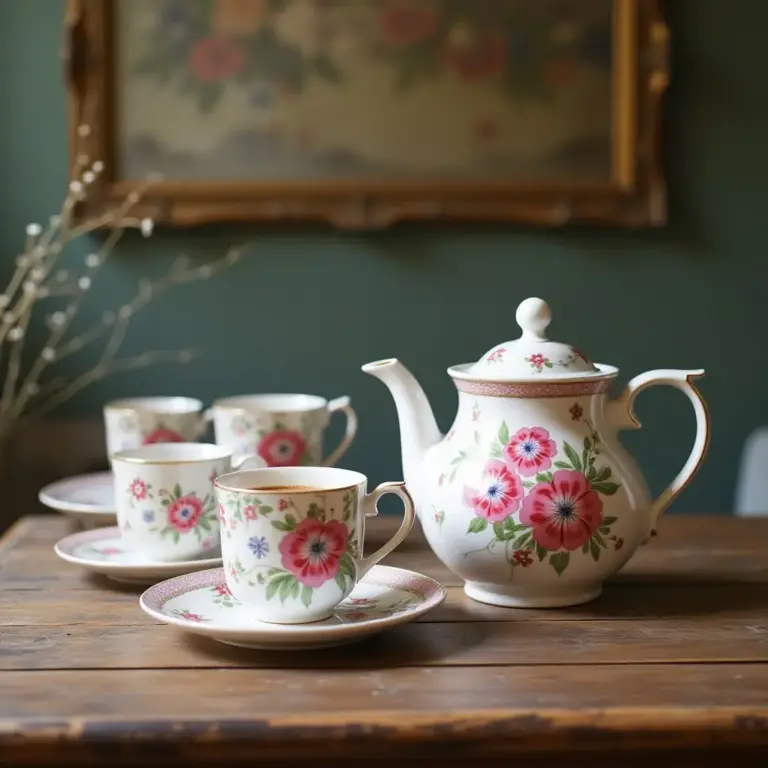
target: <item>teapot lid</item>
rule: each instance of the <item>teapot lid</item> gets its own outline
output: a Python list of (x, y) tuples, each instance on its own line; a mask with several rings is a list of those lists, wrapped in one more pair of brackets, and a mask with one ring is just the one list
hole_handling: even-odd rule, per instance
[(546, 302), (538, 298), (528, 298), (519, 305), (516, 312), (516, 320), (523, 332), (518, 339), (496, 345), (468, 369), (468, 373), (485, 379), (522, 380), (544, 380), (586, 377), (602, 373), (591, 360), (578, 349), (568, 344), (549, 340), (544, 333), (551, 320), (551, 310)]

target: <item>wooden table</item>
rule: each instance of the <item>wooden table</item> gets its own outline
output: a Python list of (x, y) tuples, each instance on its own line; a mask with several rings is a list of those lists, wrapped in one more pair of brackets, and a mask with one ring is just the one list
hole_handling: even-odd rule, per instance
[[(768, 765), (768, 520), (689, 517), (664, 519), (659, 538), (640, 551), (595, 603), (571, 609), (514, 611), (475, 603), (464, 597), (459, 580), (441, 566), (416, 531), (387, 563), (426, 572), (448, 586), (447, 602), (420, 620), (350, 647), (305, 653), (278, 654), (230, 648), (154, 623), (136, 605), (139, 591), (89, 576), (56, 558), (51, 545), (72, 529), (61, 517), (21, 519), (0, 543), (0, 764), (113, 765), (275, 764), (379, 766), (418, 763), (430, 765), (510, 765), (510, 758), (524, 759), (523, 765), (630, 766), (673, 755), (677, 765)], [(370, 538), (381, 537), (392, 525), (384, 519)]]

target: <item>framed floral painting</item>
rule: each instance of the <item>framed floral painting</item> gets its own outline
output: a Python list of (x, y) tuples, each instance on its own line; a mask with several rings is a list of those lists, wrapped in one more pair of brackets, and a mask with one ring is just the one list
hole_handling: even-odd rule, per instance
[(66, 62), (69, 83), (72, 134), (87, 123), (90, 152), (103, 158), (106, 168), (95, 204), (118, 198), (137, 180), (150, 174), (160, 175), (143, 204), (154, 218), (175, 225), (241, 220), (322, 220), (340, 227), (381, 228), (400, 220), (511, 220), (553, 225), (584, 221), (633, 226), (656, 226), (666, 221), (665, 189), (659, 154), (660, 102), (667, 83), (667, 34), (658, 0), (68, 0)]

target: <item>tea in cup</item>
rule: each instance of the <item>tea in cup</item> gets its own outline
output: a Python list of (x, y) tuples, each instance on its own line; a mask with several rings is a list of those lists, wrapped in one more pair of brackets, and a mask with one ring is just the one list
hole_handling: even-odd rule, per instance
[(228, 449), (208, 443), (161, 443), (118, 452), (112, 455), (116, 511), (122, 538), (128, 548), (159, 562), (171, 562), (188, 560), (217, 550), (220, 542), (214, 483), (217, 476), (230, 472), (236, 466), (263, 467), (265, 463), (255, 455), (235, 462)]
[[(411, 530), (415, 517), (413, 501), (404, 484), (399, 482), (384, 483), (368, 494), (366, 475), (344, 469), (316, 467), (292, 467), (240, 471), (221, 476), (215, 482), (221, 525), (221, 547), (226, 583), (234, 597), (251, 608), (255, 619), (270, 623), (293, 624), (320, 621), (331, 616), (335, 607), (350, 594), (357, 583), (372, 567), (401, 543)], [(366, 517), (376, 516), (378, 499), (389, 493), (399, 496), (404, 504), (403, 522), (393, 537), (369, 557), (363, 556)]]
[[(303, 394), (264, 394), (229, 397), (215, 401), (208, 415), (214, 422), (215, 442), (237, 453), (255, 453), (263, 458), (268, 467), (303, 466), (333, 466), (345, 453), (355, 438), (358, 420), (347, 396), (328, 401), (319, 396)], [(323, 450), (323, 436), (332, 414), (340, 410), (346, 415), (346, 432), (339, 446), (325, 456)]]
[(118, 451), (135, 448), (143, 445), (159, 443), (190, 442), (198, 440), (208, 427), (203, 414), (203, 404), (200, 400), (186, 397), (160, 396), (122, 399), (107, 403), (103, 408), (106, 433), (107, 451), (109, 456)]

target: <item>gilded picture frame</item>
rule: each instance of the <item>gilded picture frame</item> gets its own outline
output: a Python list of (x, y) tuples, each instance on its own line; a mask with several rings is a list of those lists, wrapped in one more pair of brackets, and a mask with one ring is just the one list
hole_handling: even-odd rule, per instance
[(252, 221), (320, 221), (345, 229), (381, 229), (400, 221), (508, 221), (550, 226), (585, 223), (632, 227), (658, 227), (667, 222), (666, 192), (660, 144), (662, 98), (669, 81), (669, 34), (659, 0), (436, 0), (169, 0), (67, 0), (64, 55), (72, 151), (103, 159), (106, 168), (88, 204), (95, 208), (121, 200), (145, 172), (161, 172), (137, 211), (169, 226)]

